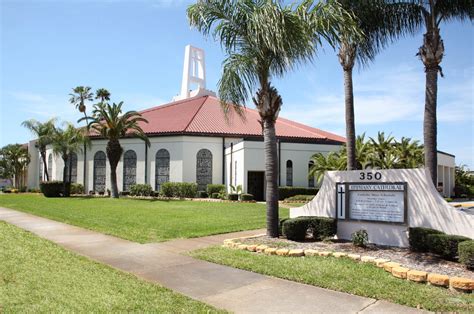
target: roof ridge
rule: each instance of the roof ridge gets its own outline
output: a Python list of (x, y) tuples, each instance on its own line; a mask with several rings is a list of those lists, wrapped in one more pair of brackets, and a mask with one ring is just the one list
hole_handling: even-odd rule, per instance
[(200, 96), (190, 97), (185, 99), (174, 101), (156, 106), (138, 112), (141, 113), (145, 113), (161, 109), (166, 108), (177, 105), (181, 104), (188, 101), (198, 99), (202, 97), (203, 98), (208, 97), (208, 95), (203, 95), (205, 96)]
[(205, 98), (201, 104), (200, 103), (199, 107), (193, 115), (189, 122), (188, 122), (186, 126), (183, 130), (186, 131), (190, 125), (194, 120), (197, 114), (198, 114), (209, 97), (209, 95), (206, 95), (202, 97)]

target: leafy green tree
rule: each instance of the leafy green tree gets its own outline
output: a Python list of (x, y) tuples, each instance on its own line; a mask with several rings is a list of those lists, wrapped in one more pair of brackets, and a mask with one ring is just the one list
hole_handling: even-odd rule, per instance
[(313, 4), (313, 1), (305, 1), (297, 7), (284, 5), (277, 1), (266, 0), (258, 1), (232, 0), (208, 0), (198, 2), (188, 7), (187, 13), (191, 26), (205, 35), (212, 34), (215, 39), (219, 41), (226, 55), (223, 65), (223, 72), (218, 84), (219, 97), (225, 111), (234, 110), (241, 113), (245, 112), (237, 104), (245, 104), (257, 88), (253, 101), (260, 115), (264, 140), (267, 214), (267, 234), (272, 237), (278, 237), (278, 167), (275, 123), (282, 105), (282, 98), (271, 82), (273, 78), (282, 77), (296, 66), (312, 59), (322, 39), (332, 38), (337, 35), (336, 25), (345, 23), (347, 17), (340, 8), (332, 3), (321, 3)]
[[(64, 129), (60, 128), (56, 128), (56, 130), (52, 140), (52, 144), (53, 152), (57, 155), (61, 157), (64, 163), (63, 172), (63, 186), (64, 196), (68, 197), (70, 194), (70, 183), (72, 167), (72, 154), (75, 153), (81, 152), (83, 148), (83, 145), (88, 143), (89, 141), (87, 134), (85, 134), (84, 130), (75, 128), (72, 124), (68, 123)], [(67, 172), (69, 169), (69, 175)]]
[(20, 144), (9, 144), (0, 149), (0, 172), (2, 177), (10, 179), (14, 179), (14, 187), (19, 188), (25, 185), (23, 178), (28, 165), (30, 162), (30, 156), (26, 147)]
[(344, 73), (345, 110), (346, 130), (347, 169), (352, 170), (357, 169), (356, 142), (353, 85), (353, 78), (352, 73), (356, 62), (363, 66), (366, 66), (373, 61), (378, 53), (389, 44), (398, 38), (408, 33), (413, 33), (422, 20), (411, 18), (410, 12), (405, 4), (391, 4), (384, 0), (336, 0), (342, 7), (354, 16), (357, 26), (363, 35), (356, 33), (350, 28), (342, 28), (337, 39), (339, 48), (338, 57)]
[(149, 145), (149, 141), (142, 128), (139, 123), (149, 123), (146, 119), (142, 118), (141, 114), (135, 111), (128, 111), (122, 115), (122, 108), (123, 102), (111, 105), (107, 103), (102, 103), (95, 105), (91, 117), (86, 116), (78, 121), (89, 119), (90, 120), (88, 125), (92, 132), (96, 132), (100, 136), (108, 140), (106, 151), (110, 165), (111, 175), (111, 181), (112, 192), (111, 197), (115, 198), (119, 197), (117, 182), (116, 168), (123, 152), (119, 139), (128, 136), (136, 136), (142, 139)]
[(437, 104), (438, 82), (438, 73), (443, 77), (442, 69), (440, 65), (444, 56), (444, 46), (440, 31), (440, 27), (442, 23), (457, 21), (465, 21), (474, 19), (474, 0), (413, 0), (395, 1), (392, 2), (407, 4), (411, 5), (410, 10), (412, 18), (417, 20), (421, 19), (423, 22), (425, 33), (423, 37), (423, 43), (417, 54), (425, 67), (425, 102), (423, 131), (424, 135), (424, 152), (425, 166), (429, 171), (433, 182), (436, 187), (437, 183)]
[(48, 182), (50, 180), (49, 176), (46, 158), (46, 149), (47, 145), (51, 144), (52, 140), (55, 130), (55, 125), (56, 119), (53, 118), (43, 123), (33, 119), (28, 120), (23, 122), (22, 126), (26, 127), (37, 139), (36, 144), (35, 144), (39, 151), (43, 164), (44, 173)]

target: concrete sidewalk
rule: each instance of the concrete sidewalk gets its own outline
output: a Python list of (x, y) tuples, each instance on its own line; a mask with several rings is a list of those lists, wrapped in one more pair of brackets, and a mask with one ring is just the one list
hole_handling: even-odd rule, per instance
[(140, 244), (21, 212), (0, 207), (0, 219), (36, 234), (74, 252), (164, 286), (178, 292), (216, 307), (234, 312), (306, 312), (319, 313), (336, 312), (353, 313), (357, 312), (368, 313), (404, 313), (419, 312), (415, 309), (369, 298), (361, 297), (279, 279), (199, 260), (180, 254), (185, 251), (222, 243), (222, 239), (259, 233), (263, 230), (243, 232), (192, 239), (171, 241), (162, 243)]

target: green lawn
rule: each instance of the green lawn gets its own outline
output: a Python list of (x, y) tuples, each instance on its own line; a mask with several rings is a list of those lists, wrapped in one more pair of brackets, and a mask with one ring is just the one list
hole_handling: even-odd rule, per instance
[[(265, 206), (261, 204), (247, 203), (221, 203), (190, 201), (162, 201), (123, 199), (95, 198), (46, 198), (41, 195), (25, 194), (2, 194), (0, 198), (0, 206), (18, 210), (123, 238), (141, 243), (165, 241), (176, 238), (189, 238), (238, 231), (265, 228)], [(280, 213), (282, 217), (288, 217), (288, 209), (281, 208)]]
[(392, 302), (415, 307), (419, 305), (425, 309), (433, 311), (443, 311), (470, 312), (474, 311), (474, 295), (458, 293), (442, 288), (415, 283), (395, 278), (383, 270), (372, 265), (357, 263), (346, 258), (322, 257), (288, 258), (290, 257), (268, 256), (244, 251), (218, 247), (206, 248), (189, 253), (194, 257), (216, 263), (230, 266), (272, 276), (330, 289)]
[(216, 312), (213, 308), (202, 303), (176, 293), (157, 285), (152, 284), (98, 263), (65, 250), (58, 246), (11, 225), (0, 221), (0, 312), (10, 313), (25, 312), (33, 313), (40, 312), (123, 312), (192, 313), (197, 312), (201, 313)]

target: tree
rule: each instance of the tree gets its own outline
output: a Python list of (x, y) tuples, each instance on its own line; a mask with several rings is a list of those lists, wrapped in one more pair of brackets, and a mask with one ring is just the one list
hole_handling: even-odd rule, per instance
[(109, 91), (108, 90), (104, 88), (101, 88), (96, 90), (96, 94), (95, 98), (101, 100), (99, 101), (103, 103), (110, 100), (110, 95), (111, 95)]
[(53, 152), (62, 158), (64, 163), (63, 172), (63, 186), (64, 196), (68, 197), (70, 194), (70, 185), (72, 165), (72, 154), (82, 151), (83, 145), (88, 143), (88, 138), (83, 129), (76, 129), (72, 124), (68, 123), (65, 129), (57, 128), (53, 137), (52, 144)]
[(338, 57), (344, 73), (345, 110), (346, 128), (347, 170), (352, 170), (357, 169), (354, 103), (352, 71), (356, 62), (365, 67), (374, 60), (379, 51), (386, 47), (387, 45), (406, 33), (413, 33), (416, 29), (420, 21), (412, 18), (406, 18), (411, 14), (404, 4), (390, 4), (383, 0), (336, 0), (342, 7), (354, 16), (358, 27), (362, 34), (356, 33), (349, 28), (342, 28), (337, 39), (339, 48)]
[[(221, 78), (218, 83), (218, 93), (225, 112), (232, 110), (242, 113), (241, 105), (245, 104), (254, 90), (258, 89), (253, 99), (260, 116), (264, 141), (267, 217), (267, 234), (272, 237), (278, 237), (278, 165), (275, 123), (282, 105), (282, 99), (277, 90), (270, 81), (276, 77), (281, 77), (296, 66), (312, 59), (322, 39), (334, 37), (337, 33), (333, 19), (343, 24), (345, 16), (337, 5), (322, 3), (314, 5), (312, 1), (306, 1), (296, 7), (282, 5), (279, 1), (208, 0), (198, 2), (188, 7), (187, 14), (191, 25), (206, 36), (212, 33), (213, 37), (219, 40), (226, 55)], [(322, 17), (332, 19), (323, 21)]]
[[(88, 101), (92, 101), (94, 96), (94, 95), (91, 91), (91, 87), (85, 86), (78, 86), (73, 89), (73, 93), (69, 94), (70, 96), (70, 103), (76, 106), (79, 112), (83, 113), (86, 124), (87, 134), (89, 129), (88, 117), (86, 111), (87, 110), (86, 103)], [(83, 178), (83, 184), (85, 190), (86, 188), (87, 164), (87, 146), (84, 141), (83, 148), (84, 157)]]
[(341, 156), (341, 152), (331, 152), (326, 155), (319, 153), (314, 154), (311, 158), (311, 160), (313, 163), (310, 169), (309, 174), (310, 177), (316, 177), (317, 182), (321, 183), (322, 180), (326, 171), (346, 170), (346, 160), (344, 156)]
[(474, 0), (406, 0), (404, 1), (395, 1), (396, 3), (400, 2), (411, 5), (411, 16), (415, 19), (422, 19), (425, 29), (425, 33), (423, 37), (423, 43), (417, 54), (425, 67), (425, 101), (423, 131), (424, 137), (424, 149), (425, 167), (430, 172), (431, 178), (435, 186), (437, 186), (437, 109), (438, 73), (443, 77), (442, 69), (440, 65), (444, 56), (444, 46), (440, 31), (440, 27), (441, 23), (445, 22), (473, 20), (474, 16)]
[(91, 117), (86, 116), (78, 121), (89, 119), (88, 127), (102, 137), (108, 140), (106, 149), (107, 157), (110, 163), (112, 192), (111, 197), (115, 198), (119, 197), (118, 191), (116, 169), (121, 157), (123, 151), (119, 139), (126, 136), (136, 136), (144, 140), (150, 146), (149, 140), (140, 126), (140, 122), (148, 123), (147, 119), (142, 118), (141, 114), (135, 111), (128, 111), (122, 115), (122, 108), (123, 102), (116, 104), (100, 103), (95, 105)]
[(7, 145), (0, 149), (0, 172), (2, 173), (2, 177), (9, 178), (9, 179), (14, 178), (14, 185), (17, 189), (24, 185), (23, 176), (30, 161), (30, 156), (28, 152), (27, 148), (20, 144), (11, 144)]
[(46, 149), (47, 145), (51, 144), (52, 138), (54, 134), (55, 130), (55, 124), (56, 120), (54, 118), (42, 123), (34, 119), (31, 119), (23, 122), (22, 125), (31, 131), (37, 139), (36, 144), (35, 144), (39, 151), (43, 164), (44, 173), (48, 182), (50, 180), (49, 176), (47, 163), (46, 158)]

